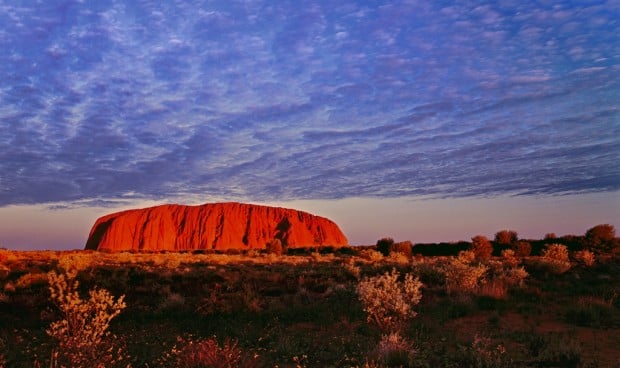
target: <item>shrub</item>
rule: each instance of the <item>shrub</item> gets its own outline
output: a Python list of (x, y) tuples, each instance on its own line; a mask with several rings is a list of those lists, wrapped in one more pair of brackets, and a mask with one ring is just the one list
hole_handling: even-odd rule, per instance
[(489, 338), (482, 337), (475, 335), (474, 339), (470, 345), (462, 349), (462, 360), (459, 365), (474, 368), (491, 368), (512, 367), (513, 365), (512, 361), (507, 356), (505, 347), (502, 344), (494, 345)]
[(385, 261), (389, 263), (402, 264), (407, 264), (411, 262), (411, 258), (402, 253), (398, 252), (391, 252), (386, 258), (385, 256)]
[(442, 268), (430, 263), (425, 262), (416, 263), (413, 267), (413, 272), (418, 275), (420, 279), (425, 285), (432, 286), (445, 286), (445, 273)]
[(347, 273), (354, 277), (357, 280), (359, 280), (361, 273), (361, 269), (360, 267), (356, 265), (354, 261), (348, 261), (343, 264), (343, 267)]
[(578, 251), (573, 254), (573, 258), (580, 264), (586, 267), (590, 267), (593, 266), (596, 260), (596, 257), (593, 252), (592, 252), (588, 250), (580, 250), (582, 251)]
[(475, 261), (476, 257), (473, 251), (461, 251), (457, 257), (451, 259), (444, 267), (444, 271), (446, 279), (446, 289), (448, 293), (459, 292), (472, 292), (485, 282), (485, 275), (489, 268), (482, 264), (476, 264)]
[(382, 253), (372, 249), (364, 249), (359, 252), (359, 257), (366, 260), (373, 262), (378, 262), (384, 259), (384, 257)]
[(310, 253), (310, 255), (311, 259), (316, 262), (333, 262), (336, 257), (337, 256), (333, 253), (326, 253), (324, 254), (317, 251)]
[(124, 295), (116, 299), (105, 289), (97, 289), (89, 290), (89, 299), (82, 299), (78, 292), (78, 283), (75, 270), (66, 275), (53, 272), (48, 273), (51, 298), (62, 314), (62, 319), (52, 323), (46, 333), (57, 341), (57, 346), (52, 355), (52, 361), (50, 365), (62, 367), (94, 367), (99, 368), (119, 366), (127, 359), (122, 347), (118, 346), (115, 338), (108, 330), (111, 321), (125, 308)]
[(546, 233), (544, 237), (544, 240), (552, 240), (557, 239), (557, 235), (554, 233)]
[(495, 299), (502, 299), (510, 288), (518, 288), (522, 287), (525, 279), (529, 275), (524, 268), (519, 266), (518, 258), (513, 259), (511, 250), (505, 250), (503, 254), (503, 261), (495, 260), (490, 260), (484, 265), (488, 267), (487, 277), (484, 283), (480, 287), (479, 294), (485, 296)]
[(273, 239), (269, 241), (268, 241), (266, 245), (266, 251), (271, 254), (282, 255), (285, 251), (281, 241), (280, 239)]
[(392, 253), (398, 253), (410, 258), (412, 257), (412, 250), (413, 246), (412, 242), (407, 240), (408, 241), (405, 241), (394, 243), (389, 247), (389, 252)]
[(356, 289), (361, 302), (366, 313), (368, 322), (374, 323), (381, 329), (385, 331), (394, 331), (410, 318), (417, 316), (412, 307), (418, 304), (422, 296), (420, 289), (423, 285), (416, 276), (416, 279), (410, 274), (406, 274), (403, 281), (399, 281), (399, 274), (394, 268), (391, 273), (386, 272), (385, 274), (372, 277), (368, 277), (360, 281)]
[(516, 256), (521, 257), (526, 257), (530, 255), (531, 253), (532, 248), (530, 243), (525, 241), (519, 241), (514, 245), (513, 245), (515, 253)]
[(516, 257), (516, 254), (514, 250), (510, 249), (506, 249), (501, 252), (502, 262), (506, 267), (512, 268), (517, 267), (521, 262), (521, 260)]
[(540, 260), (543, 266), (549, 271), (553, 273), (560, 274), (565, 272), (569, 270), (571, 266), (569, 259), (569, 255), (568, 250), (566, 246), (561, 244), (548, 244), (543, 250), (542, 256)]
[(472, 244), (471, 249), (474, 253), (475, 257), (478, 259), (486, 259), (490, 258), (493, 252), (493, 247), (490, 241), (486, 237), (481, 235), (478, 235), (472, 238)]
[(585, 242), (588, 247), (604, 252), (611, 251), (620, 246), (620, 244), (615, 237), (615, 226), (608, 224), (601, 224), (593, 227), (588, 230), (585, 235)]
[(522, 287), (524, 281), (528, 274), (524, 268), (520, 266), (521, 260), (515, 256), (514, 250), (509, 249), (502, 251), (502, 261), (495, 267), (491, 267), (493, 271), (493, 278), (497, 279), (509, 287)]
[(381, 252), (385, 257), (389, 254), (390, 250), (394, 243), (394, 239), (387, 237), (381, 239), (377, 241), (376, 246), (377, 251)]
[(502, 273), (501, 278), (506, 285), (510, 286), (523, 287), (524, 280), (530, 275), (527, 272), (524, 267), (515, 267), (511, 268), (505, 269), (503, 275)]
[(563, 261), (569, 261), (569, 257), (568, 250), (566, 246), (561, 244), (551, 244), (546, 246), (543, 250), (543, 257), (556, 260)]
[(0, 264), (0, 280), (4, 280), (10, 275), (11, 269), (6, 266), (2, 264)]
[(504, 245), (510, 245), (515, 243), (518, 239), (517, 232), (510, 230), (501, 230), (495, 234), (495, 238), (494, 239), (497, 244)]
[(58, 267), (66, 272), (74, 270), (78, 272), (93, 267), (95, 259), (91, 253), (81, 252), (79, 253), (72, 252), (60, 255), (58, 261)]
[(34, 272), (36, 273), (27, 273), (21, 276), (15, 283), (15, 287), (18, 289), (22, 289), (29, 288), (33, 286), (40, 286), (44, 285), (48, 283), (48, 274), (43, 273)]
[(204, 339), (195, 339), (191, 337), (185, 338), (179, 337), (176, 343), (170, 352), (166, 353), (160, 360), (160, 366), (164, 367), (187, 368), (216, 368), (253, 367), (258, 366), (255, 357), (248, 356), (242, 349), (238, 347), (237, 342), (226, 339), (221, 347), (215, 337)]

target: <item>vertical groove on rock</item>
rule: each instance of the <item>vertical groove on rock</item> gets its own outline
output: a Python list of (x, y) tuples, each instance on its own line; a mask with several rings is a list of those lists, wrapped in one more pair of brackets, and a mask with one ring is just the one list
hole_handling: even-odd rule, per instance
[(254, 208), (250, 207), (246, 216), (246, 221), (245, 232), (242, 240), (243, 244), (247, 246), (249, 242), (249, 232), (251, 228), (251, 224), (252, 216)]

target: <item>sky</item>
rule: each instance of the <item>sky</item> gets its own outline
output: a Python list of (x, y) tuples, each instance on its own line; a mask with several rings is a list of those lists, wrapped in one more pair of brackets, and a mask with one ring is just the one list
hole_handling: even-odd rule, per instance
[(620, 1), (404, 1), (181, 1), (28, 1), (0, 0), (0, 245), (12, 249), (81, 249), (97, 217), (122, 209), (166, 203), (200, 204), (209, 202), (234, 201), (291, 207), (328, 217), (340, 225), (352, 244), (371, 244), (384, 235), (416, 242), (461, 240), (507, 228), (515, 230), (523, 237), (542, 237), (547, 232), (579, 235), (598, 223), (620, 224)]

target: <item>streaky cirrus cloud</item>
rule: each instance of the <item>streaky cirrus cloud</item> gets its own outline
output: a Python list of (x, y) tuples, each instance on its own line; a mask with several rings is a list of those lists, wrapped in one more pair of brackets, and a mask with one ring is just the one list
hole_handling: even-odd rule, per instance
[(277, 200), (424, 195), (447, 197), (583, 193), (620, 190), (620, 16), (616, 0), (548, 3), (515, 1), (457, 3), (446, 1), (308, 1), (173, 1), (23, 1), (16, 4), (0, 1), (0, 205), (46, 203), (102, 203), (115, 198), (157, 198), (202, 194), (234, 199)]

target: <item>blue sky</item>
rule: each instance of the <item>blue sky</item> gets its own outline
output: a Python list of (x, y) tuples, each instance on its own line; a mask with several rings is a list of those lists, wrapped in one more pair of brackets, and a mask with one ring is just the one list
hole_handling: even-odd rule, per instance
[[(602, 221), (620, 225), (620, 3), (616, 1), (508, 1), (496, 2), (400, 1), (43, 1), (0, 1), (0, 220), (0, 245), (47, 245), (16, 231), (9, 221), (23, 211), (66, 223), (74, 213), (88, 213), (88, 221), (116, 209), (162, 202), (195, 203), (224, 200), (296, 205), (346, 224), (360, 212), (410, 213), (424, 207), (428, 218), (453, 224), (469, 223), (448, 210), (457, 203), (495, 213), (493, 208), (512, 203), (501, 219), (510, 228), (528, 214), (519, 203), (557, 201), (560, 196), (567, 209), (536, 221), (578, 233)], [(409, 238), (431, 239), (408, 221), (394, 219), (395, 227), (376, 224), (377, 233), (392, 232)], [(361, 235), (373, 222), (344, 232), (357, 242), (375, 242), (374, 235)], [(91, 223), (72, 228), (73, 240), (61, 240), (71, 247), (79, 247)], [(556, 223), (570, 208), (593, 217)], [(444, 234), (451, 240), (466, 237), (465, 229)], [(470, 236), (491, 225), (480, 220), (479, 228), (472, 224)], [(45, 238), (46, 220), (36, 235)]]

